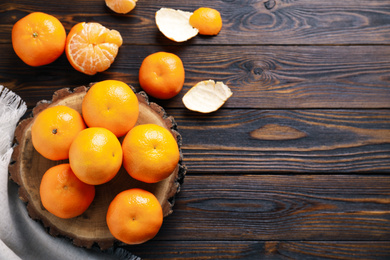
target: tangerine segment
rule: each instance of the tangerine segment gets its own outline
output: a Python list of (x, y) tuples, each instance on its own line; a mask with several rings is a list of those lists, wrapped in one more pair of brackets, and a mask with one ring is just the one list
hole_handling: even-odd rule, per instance
[(82, 22), (74, 26), (69, 33), (66, 42), (65, 52), (70, 63), (75, 69), (88, 75), (92, 75), (107, 70), (115, 60), (119, 48), (123, 43), (122, 38), (119, 32), (115, 30), (110, 30), (98, 23), (88, 23)]
[(13, 26), (12, 33), (12, 44), (15, 52), (22, 61), (31, 66), (40, 66), (48, 64), (56, 60), (64, 52), (66, 39), (66, 32), (64, 27), (56, 17), (42, 12), (34, 12), (22, 18)]
[(176, 54), (165, 52), (158, 52), (149, 55), (142, 62), (139, 72), (139, 82), (144, 91), (155, 98), (164, 99), (168, 99), (174, 97), (180, 92), (184, 84), (185, 78), (185, 72), (183, 64), (180, 58)]
[(75, 175), (68, 164), (61, 164), (53, 167), (46, 171), (42, 178), (40, 186), (40, 196), (42, 204), (46, 210), (58, 217), (67, 219), (68, 218), (72, 218), (80, 215), (88, 209), (94, 198), (95, 194), (95, 187), (82, 182)]
[(82, 181), (91, 185), (99, 185), (107, 182), (114, 178), (121, 167), (123, 155), (120, 142), (112, 132), (104, 128), (96, 127), (91, 127), (80, 132), (73, 141), (69, 151), (69, 162), (72, 169), (76, 176)]
[(80, 114), (75, 110), (66, 106), (59, 105), (57, 106), (47, 108), (38, 114), (34, 121), (31, 129), (32, 143), (35, 149), (44, 157), (51, 160), (61, 160), (69, 158), (69, 150), (72, 142), (78, 133), (86, 127)]
[(113, 11), (117, 13), (124, 14), (128, 13), (129, 12), (135, 8), (137, 0), (105, 0), (106, 5)]
[(222, 20), (220, 14), (217, 10), (210, 8), (204, 7), (202, 7), (198, 9), (194, 11), (194, 12), (189, 19), (189, 21), (191, 25), (199, 30), (199, 34), (206, 35), (217, 35), (220, 31), (222, 27)]
[(111, 234), (117, 239), (128, 244), (141, 244), (153, 238), (157, 234), (161, 227), (163, 222), (163, 213), (161, 205), (155, 196), (151, 192), (137, 188), (126, 190), (118, 194), (109, 205), (106, 217), (106, 221)]
[(106, 80), (94, 84), (89, 90), (83, 100), (82, 105), (82, 113), (86, 124), (90, 127), (104, 127), (111, 131), (118, 137), (125, 135), (136, 123), (139, 115), (139, 107), (138, 100), (134, 92), (126, 83), (116, 80)]
[(142, 124), (144, 125), (139, 125), (130, 130), (122, 142), (123, 156), (123, 165), (126, 170), (133, 178), (146, 183), (156, 183), (170, 176), (177, 166), (180, 159), (180, 152), (176, 141), (172, 134), (165, 128), (154, 124)]

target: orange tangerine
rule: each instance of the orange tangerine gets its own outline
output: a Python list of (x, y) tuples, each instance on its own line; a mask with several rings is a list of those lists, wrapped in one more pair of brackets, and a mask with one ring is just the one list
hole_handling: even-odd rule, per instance
[(177, 95), (181, 90), (183, 86), (185, 79), (185, 72), (183, 64), (180, 58), (176, 55), (171, 53), (163, 52), (158, 52), (150, 55), (145, 58), (142, 63), (139, 72), (139, 81), (141, 86), (145, 92), (152, 96), (156, 98), (163, 99), (168, 99), (173, 97)]
[(136, 123), (139, 115), (139, 107), (138, 100), (134, 92), (126, 83), (116, 80), (106, 80), (94, 84), (89, 90), (83, 100), (82, 105), (82, 113), (86, 124), (90, 127), (102, 127), (106, 128), (112, 132), (118, 137), (125, 135)]
[(123, 155), (123, 165), (127, 172), (135, 179), (148, 183), (156, 183), (168, 177), (175, 169), (180, 159), (180, 152), (176, 141), (171, 132), (165, 128), (155, 124), (144, 124), (136, 126), (127, 133), (122, 143)]
[(68, 59), (70, 63), (75, 69), (88, 75), (92, 75), (107, 70), (114, 61), (117, 55), (119, 47), (122, 45), (122, 38), (119, 32), (115, 30), (110, 30), (98, 23), (87, 23), (83, 22), (77, 24), (72, 28), (67, 37), (65, 51)]
[(126, 190), (118, 194), (109, 205), (106, 217), (106, 221), (111, 234), (117, 239), (128, 244), (141, 244), (153, 238), (157, 234), (161, 227), (163, 222), (163, 213), (161, 205), (155, 196), (151, 193), (142, 189), (134, 188), (135, 189)]
[(48, 14), (40, 12), (34, 12), (22, 18), (13, 26), (12, 33), (12, 43), (14, 50), (20, 59), (21, 59), (27, 64), (31, 66), (42, 66), (51, 63), (61, 56), (65, 49), (66, 33), (65, 28), (57, 18)]
[(112, 132), (104, 128), (95, 127), (85, 129), (78, 134), (72, 143), (69, 152), (69, 162), (72, 169), (76, 176), (82, 181), (91, 185), (99, 185), (107, 182), (114, 178), (122, 165), (122, 155), (123, 155), (120, 142)]
[(217, 35), (220, 31), (222, 27), (222, 21), (220, 13), (216, 10), (211, 8), (203, 7), (200, 8), (194, 11), (189, 20), (190, 24), (195, 28), (199, 29), (199, 34), (206, 35)]
[(47, 108), (39, 113), (33, 123), (31, 130), (32, 142), (35, 149), (44, 157), (51, 160), (61, 160), (69, 158), (69, 150), (72, 142), (78, 133), (86, 127), (81, 115), (75, 110), (66, 106), (60, 105)]
[(105, 0), (106, 5), (113, 11), (117, 13), (124, 14), (128, 13), (129, 12), (135, 8), (137, 0)]
[(88, 209), (94, 198), (95, 194), (95, 187), (87, 184), (79, 180), (72, 171), (69, 164), (60, 164), (53, 167), (46, 171), (42, 178), (40, 186), (40, 196), (42, 204), (46, 210), (58, 217), (67, 219), (68, 218), (72, 218), (80, 215)]

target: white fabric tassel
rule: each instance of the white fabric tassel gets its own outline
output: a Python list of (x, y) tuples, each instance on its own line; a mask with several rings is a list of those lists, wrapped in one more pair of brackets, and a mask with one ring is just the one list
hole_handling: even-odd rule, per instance
[(26, 111), (27, 107), (24, 101), (17, 95), (13, 92), (1, 85), (0, 86), (0, 166), (8, 165), (12, 149), (11, 149), (14, 132), (16, 125), (20, 118)]
[(17, 123), (22, 115), (24, 114), (27, 109), (25, 102), (17, 95), (13, 92), (1, 85), (0, 86), (0, 203), (2, 210), (0, 215), (1, 219), (2, 228), (0, 228), (1, 237), (0, 244), (1, 257), (4, 259), (21, 259), (3, 242), (10, 240), (9, 222), (11, 218), (8, 205), (8, 193), (7, 189), (8, 177), (8, 165), (13, 151), (12, 147), (12, 143), (14, 135), (14, 131)]

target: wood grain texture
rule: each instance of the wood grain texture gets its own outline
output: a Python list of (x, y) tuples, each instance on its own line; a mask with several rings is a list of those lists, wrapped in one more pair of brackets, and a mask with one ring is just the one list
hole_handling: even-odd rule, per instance
[(202, 6), (212, 7), (220, 11), (223, 22), (223, 28), (218, 37), (197, 37), (185, 44), (227, 44), (231, 45), (246, 44), (390, 44), (390, 3), (385, 0), (346, 0), (342, 1), (336, 0), (321, 1), (315, 0), (244, 0), (240, 1), (222, 0), (211, 1), (207, 0), (200, 0), (195, 2), (179, 1), (139, 1), (136, 8), (127, 15), (116, 15), (105, 6), (104, 1), (84, 0), (70, 0), (59, 8), (56, 2), (47, 1), (43, 4), (39, 1), (17, 0), (19, 1), (3, 2), (0, 5), (0, 43), (9, 43), (12, 26), (16, 21), (31, 12), (38, 10), (43, 10), (56, 16), (64, 25), (68, 32), (75, 23), (84, 21), (89, 22), (93, 21), (101, 23), (110, 28), (118, 29), (122, 34), (126, 44), (154, 44), (171, 45), (176, 43), (167, 39), (158, 31), (154, 18), (155, 13), (159, 8), (164, 7), (179, 9), (186, 11), (193, 11)]
[[(168, 113), (174, 116), (183, 138), (183, 151), (185, 163), (192, 173), (220, 173), (224, 174), (238, 172), (315, 172), (319, 173), (332, 172), (390, 172), (390, 110), (256, 110), (240, 109), (232, 110), (226, 109), (220, 110), (213, 114), (205, 115), (179, 110), (168, 109)], [(270, 134), (268, 129), (271, 125), (273, 129)]]
[(184, 47), (124, 46), (120, 48), (118, 56), (109, 70), (92, 77), (76, 71), (72, 68), (64, 55), (52, 64), (37, 68), (29, 67), (16, 57), (10, 45), (0, 44), (0, 52), (5, 54), (0, 61), (0, 79), (4, 85), (15, 91), (32, 107), (41, 99), (50, 99), (53, 92), (62, 87), (75, 87), (110, 78), (114, 78), (132, 84), (138, 91), (142, 89), (138, 82), (138, 72), (143, 60), (147, 55), (159, 51), (167, 51), (177, 54), (183, 61), (186, 73), (185, 85), (180, 94), (168, 101), (157, 101), (164, 107), (183, 108), (181, 97), (194, 85), (200, 81), (210, 79), (222, 81), (232, 89), (233, 96), (224, 104), (224, 108), (384, 108), (390, 108), (390, 46), (243, 46), (239, 48), (228, 46), (214, 46), (211, 53), (209, 47), (199, 46)]
[[(175, 118), (183, 141), (182, 149), (184, 162), (188, 170), (182, 189), (175, 201), (174, 213), (165, 219), (162, 229), (154, 239), (142, 245), (117, 247), (113, 251), (122, 248), (147, 259), (390, 259), (390, 4), (389, 0), (260, 0), (138, 1), (135, 9), (127, 15), (115, 14), (107, 8), (102, 0), (69, 0), (60, 4), (54, 1), (13, 0), (0, 2), (0, 83), (20, 95), (27, 103), (30, 110), (40, 99), (50, 100), (54, 91), (64, 87), (72, 88), (107, 79), (121, 80), (140, 90), (138, 71), (142, 61), (147, 55), (159, 51), (175, 52), (183, 61), (186, 72), (186, 80), (182, 92), (171, 100), (163, 101), (150, 98)], [(110, 69), (91, 77), (75, 71), (63, 55), (52, 64), (37, 68), (29, 67), (16, 57), (11, 44), (11, 29), (17, 20), (33, 11), (43, 11), (58, 17), (68, 31), (78, 22), (98, 22), (121, 33), (125, 42)], [(155, 12), (162, 7), (192, 11), (201, 6), (208, 6), (221, 11), (223, 27), (219, 35), (214, 37), (198, 36), (184, 43), (175, 43), (164, 37), (157, 28), (154, 19)], [(198, 82), (207, 79), (222, 81), (232, 89), (233, 95), (221, 109), (214, 113), (205, 115), (186, 110), (180, 100), (185, 92)]]
[(145, 259), (212, 259), (264, 259), (285, 260), (290, 259), (311, 260), (316, 259), (320, 260), (327, 259), (339, 259), (348, 260), (369, 259), (386, 260), (390, 258), (390, 242), (374, 241), (370, 242), (350, 241), (209, 241), (152, 241), (143, 245), (127, 247), (127, 249)]
[(154, 240), (175, 241), (238, 241), (253, 240), (276, 241), (280, 240), (297, 241), (303, 240), (322, 241), (379, 241), (388, 242), (390, 238), (390, 181), (387, 176), (369, 175), (249, 175), (228, 176), (224, 175), (191, 176), (187, 174), (183, 187), (177, 198), (174, 208), (175, 213), (166, 218), (162, 228)]

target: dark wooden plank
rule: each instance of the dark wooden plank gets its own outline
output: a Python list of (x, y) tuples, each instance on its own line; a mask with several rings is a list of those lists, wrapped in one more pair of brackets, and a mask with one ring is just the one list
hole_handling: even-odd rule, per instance
[(188, 172), (181, 191), (177, 197), (173, 210), (173, 214), (166, 218), (162, 228), (154, 240), (181, 241), (202, 241), (213, 240), (217, 241), (276, 240), (297, 241), (301, 240), (322, 241), (381, 241), (388, 242), (390, 238), (390, 180), (389, 176), (367, 175), (254, 175), (224, 176), (217, 175), (193, 176)]
[(139, 1), (135, 9), (127, 15), (116, 15), (105, 6), (104, 1), (96, 0), (69, 0), (58, 6), (56, 2), (46, 1), (13, 0), (0, 2), (0, 43), (6, 43), (10, 42), (9, 34), (15, 22), (27, 14), (34, 11), (43, 11), (57, 16), (68, 31), (75, 23), (83, 21), (89, 22), (93, 21), (101, 23), (108, 27), (117, 29), (121, 32), (126, 43), (131, 44), (160, 44), (169, 45), (174, 43), (166, 38), (158, 31), (154, 18), (155, 12), (162, 7), (167, 7), (189, 11), (193, 11), (202, 5), (214, 8), (220, 11), (224, 25), (222, 30), (217, 37), (196, 37), (188, 43), (193, 44), (334, 44), (390, 44), (390, 5), (388, 0), (346, 0), (342, 1), (336, 0), (321, 1), (311, 0), (267, 0), (255, 1), (251, 0), (233, 1), (221, 0), (211, 1), (207, 0), (191, 1), (181, 1), (177, 0), (160, 2), (152, 1)]
[(185, 163), (191, 172), (201, 173), (256, 172), (315, 172), (319, 173), (330, 172), (390, 172), (390, 110), (245, 110), (220, 110), (212, 114), (203, 115), (180, 110), (167, 109), (167, 114), (174, 116), (183, 139), (183, 151)]
[(211, 52), (209, 47), (197, 46), (180, 47), (174, 46), (124, 46), (120, 48), (117, 58), (109, 70), (91, 77), (76, 71), (72, 68), (64, 55), (52, 64), (37, 68), (29, 67), (17, 58), (9, 44), (0, 44), (0, 53), (4, 54), (0, 62), (0, 79), (2, 84), (18, 93), (32, 107), (40, 99), (50, 99), (54, 90), (64, 87), (75, 87), (106, 79), (118, 79), (133, 85), (137, 90), (141, 89), (138, 82), (138, 71), (143, 59), (152, 52), (165, 51), (176, 53), (183, 61), (186, 72), (185, 86), (179, 95), (167, 102), (157, 101), (165, 107), (184, 107), (180, 98), (194, 85), (201, 80), (213, 79), (225, 82), (233, 90), (233, 95), (223, 107), (228, 108), (390, 108), (390, 46), (243, 46), (239, 48), (227, 46), (214, 46)]
[(302, 260), (317, 259), (343, 259), (347, 260), (368, 259), (381, 259), (385, 260), (390, 258), (390, 242), (374, 241), (365, 242), (355, 241), (211, 241), (208, 240), (204, 241), (152, 241), (142, 245), (124, 247), (128, 250), (136, 255), (146, 259), (211, 259), (273, 259), (277, 260), (290, 259), (298, 259)]

